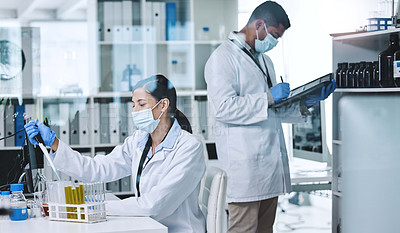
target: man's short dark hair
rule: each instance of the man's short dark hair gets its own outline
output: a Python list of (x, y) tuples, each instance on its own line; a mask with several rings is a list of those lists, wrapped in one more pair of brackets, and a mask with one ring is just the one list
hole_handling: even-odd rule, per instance
[(280, 23), (281, 24), (283, 25), (286, 30), (290, 27), (290, 21), (285, 11), (282, 7), (282, 6), (277, 3), (273, 1), (266, 1), (257, 7), (253, 12), (248, 22), (248, 24), (249, 24), (255, 20), (261, 19), (265, 22), (267, 26), (271, 26), (278, 27)]

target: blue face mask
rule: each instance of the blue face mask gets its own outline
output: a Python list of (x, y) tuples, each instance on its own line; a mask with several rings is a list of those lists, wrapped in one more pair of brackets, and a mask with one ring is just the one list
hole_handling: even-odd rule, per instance
[(255, 41), (255, 50), (260, 53), (264, 53), (270, 50), (275, 47), (278, 42), (278, 40), (271, 35), (271, 34), (267, 32), (267, 28), (265, 24), (264, 23), (265, 31), (268, 33), (264, 40), (260, 41), (258, 35), (258, 30), (256, 30), (257, 39)]
[(132, 112), (133, 121), (137, 128), (146, 132), (150, 133), (154, 132), (160, 121), (161, 115), (162, 117), (163, 111), (160, 115), (155, 121), (153, 117), (152, 110), (162, 101), (160, 100), (154, 107), (147, 109), (135, 112)]

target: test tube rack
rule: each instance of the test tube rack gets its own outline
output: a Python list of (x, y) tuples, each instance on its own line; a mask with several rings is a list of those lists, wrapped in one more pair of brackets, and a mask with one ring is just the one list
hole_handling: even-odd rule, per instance
[(76, 205), (74, 204), (66, 204), (48, 203), (49, 209), (49, 220), (58, 221), (76, 222), (87, 223), (94, 223), (99, 222), (106, 221), (106, 210), (104, 202), (100, 202), (96, 203), (92, 203)]

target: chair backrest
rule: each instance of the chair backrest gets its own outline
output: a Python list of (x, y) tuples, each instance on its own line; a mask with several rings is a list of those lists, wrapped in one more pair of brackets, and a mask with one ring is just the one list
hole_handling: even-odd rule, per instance
[[(203, 153), (206, 165), (207, 170), (208, 168), (208, 162), (209, 158), (208, 157), (208, 153), (205, 142), (204, 137), (201, 135), (197, 135), (199, 134), (195, 135), (202, 141), (203, 149)], [(199, 195), (199, 202), (200, 204), (202, 199), (204, 188), (205, 182), (207, 174), (207, 171), (206, 171), (201, 181), (201, 183)]]
[(206, 217), (207, 225), (207, 233), (222, 233), (226, 228), (226, 224), (227, 224), (225, 207), (226, 193), (227, 178), (226, 174), (222, 169), (215, 167), (208, 167), (204, 186), (202, 194), (200, 201), (200, 206), (203, 213)]

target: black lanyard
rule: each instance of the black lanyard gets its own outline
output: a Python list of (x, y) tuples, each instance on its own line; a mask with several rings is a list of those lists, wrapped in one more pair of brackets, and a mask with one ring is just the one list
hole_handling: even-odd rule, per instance
[[(139, 198), (140, 196), (139, 185), (142, 172), (144, 164), (144, 162), (146, 158), (152, 143), (152, 140), (150, 135), (149, 134), (148, 139), (145, 148), (143, 152), (140, 160), (138, 169), (136, 179), (136, 187), (138, 195)], [(152, 157), (147, 161), (146, 165), (149, 161), (150, 161)]]
[(266, 64), (265, 66), (265, 61), (263, 57), (264, 65), (267, 71), (267, 73), (265, 73), (261, 66), (254, 56), (243, 46), (240, 43), (233, 39), (230, 40), (236, 45), (251, 58), (262, 72), (265, 75), (263, 76), (268, 78), (267, 79), (268, 87), (271, 89), (273, 85), (272, 84), (267, 68)]

